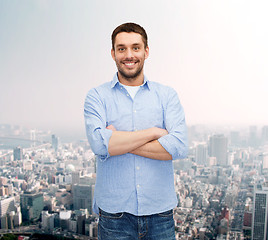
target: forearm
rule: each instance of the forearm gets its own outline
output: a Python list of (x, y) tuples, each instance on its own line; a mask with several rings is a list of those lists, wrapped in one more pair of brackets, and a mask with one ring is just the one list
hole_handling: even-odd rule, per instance
[(157, 128), (151, 128), (147, 129), (133, 132), (121, 131), (113, 131), (112, 135), (109, 141), (108, 151), (109, 151), (110, 156), (112, 156), (124, 154), (132, 151), (153, 140), (157, 139), (166, 134), (167, 134), (166, 130)]
[(139, 147), (132, 151), (130, 152), (133, 154), (149, 158), (159, 160), (172, 160), (172, 156), (167, 152), (157, 140), (156, 140), (149, 142)]

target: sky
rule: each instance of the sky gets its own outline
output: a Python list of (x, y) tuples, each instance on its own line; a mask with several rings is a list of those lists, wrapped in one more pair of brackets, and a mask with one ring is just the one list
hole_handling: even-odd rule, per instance
[(171, 86), (177, 91), (185, 111), (187, 124), (268, 125), (268, 113), (267, 109), (268, 97), (268, 2), (264, 0), (160, 0), (134, 0), (136, 1), (105, 0), (0, 0), (0, 124), (12, 124), (41, 129), (50, 129), (54, 131), (84, 134), (83, 104), (88, 90), (112, 79), (117, 69), (110, 55), (112, 30), (124, 22), (136, 22), (147, 30), (150, 54), (145, 63), (144, 71), (149, 80)]

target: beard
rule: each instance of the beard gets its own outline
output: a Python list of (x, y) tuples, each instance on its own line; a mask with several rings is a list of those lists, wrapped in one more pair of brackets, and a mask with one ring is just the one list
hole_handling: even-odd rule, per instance
[[(124, 64), (124, 63), (119, 61), (116, 59), (115, 61), (117, 66), (118, 72), (125, 80), (130, 81), (135, 79), (141, 75), (143, 71), (144, 61), (146, 59), (141, 59), (136, 61), (137, 66), (134, 71), (134, 68), (133, 70), (125, 69)], [(133, 61), (133, 59), (128, 59), (131, 61)], [(129, 60), (127, 59), (123, 60), (125, 61)]]
[(134, 72), (127, 72), (123, 70), (123, 69), (118, 66), (116, 67), (118, 67), (118, 71), (122, 77), (126, 79), (127, 80), (135, 79), (142, 73), (143, 67), (142, 65), (140, 68), (139, 68)]

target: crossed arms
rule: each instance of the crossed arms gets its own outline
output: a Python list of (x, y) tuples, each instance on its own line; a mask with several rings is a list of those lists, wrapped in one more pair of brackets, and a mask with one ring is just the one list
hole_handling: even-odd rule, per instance
[(155, 127), (147, 129), (134, 132), (121, 131), (117, 131), (113, 125), (111, 125), (106, 128), (113, 131), (112, 135), (109, 141), (108, 149), (110, 156), (119, 155), (127, 153), (131, 153), (137, 155), (153, 159), (162, 160), (172, 160), (172, 156), (167, 152), (157, 140), (157, 139), (168, 134), (167, 130)]
[(174, 90), (169, 91), (166, 97), (166, 101), (163, 108), (164, 117), (163, 118), (165, 129), (154, 127), (136, 131), (119, 131), (112, 125), (108, 125), (107, 112), (106, 105), (107, 93), (103, 94), (96, 89), (92, 89), (88, 94), (85, 102), (84, 111), (86, 131), (89, 142), (93, 152), (98, 156), (100, 160), (104, 161), (109, 157), (129, 153), (153, 159), (162, 160), (173, 160), (186, 157), (188, 152), (187, 136), (187, 132), (184, 115), (184, 111)]

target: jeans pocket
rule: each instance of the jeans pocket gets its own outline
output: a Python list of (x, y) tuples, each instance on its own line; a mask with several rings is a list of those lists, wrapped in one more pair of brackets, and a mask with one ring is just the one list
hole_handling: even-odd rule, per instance
[(163, 217), (169, 217), (173, 216), (173, 209), (166, 211), (158, 214), (158, 216)]
[(109, 219), (118, 219), (122, 218), (124, 214), (123, 212), (119, 213), (109, 213), (104, 211), (100, 209), (99, 208), (99, 213), (100, 217), (108, 218)]

